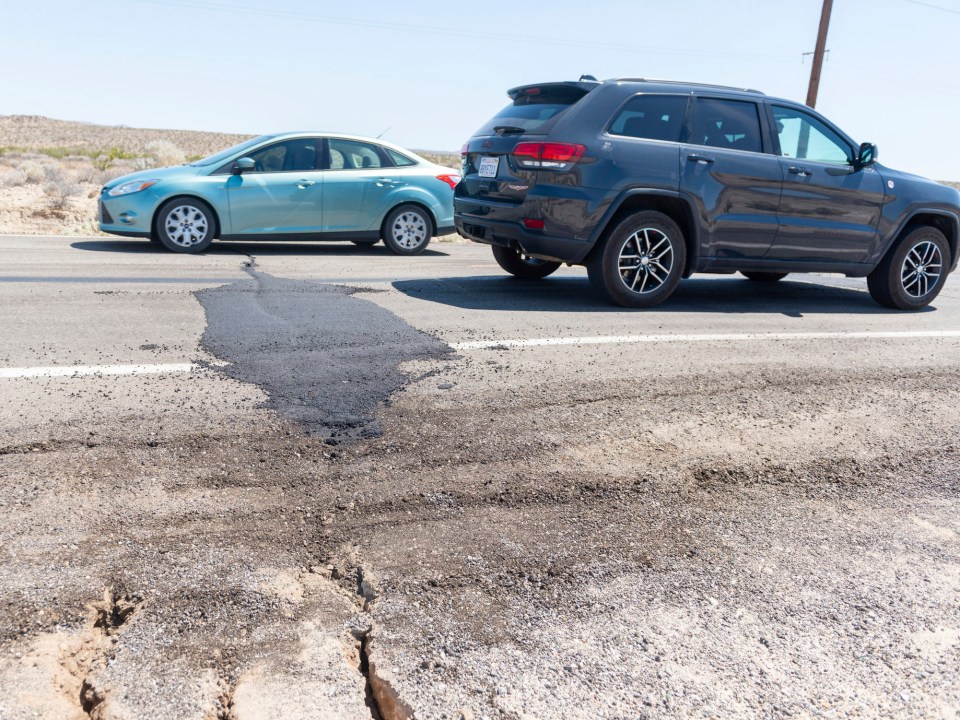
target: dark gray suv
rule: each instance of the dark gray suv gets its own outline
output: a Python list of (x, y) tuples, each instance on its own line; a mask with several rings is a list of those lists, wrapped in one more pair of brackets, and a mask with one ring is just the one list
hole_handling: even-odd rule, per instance
[(477, 131), (463, 149), (463, 179), (455, 189), (455, 223), (462, 236), (491, 246), (499, 266), (519, 278), (545, 278), (563, 263), (585, 265), (593, 285), (611, 301), (627, 307), (651, 307), (668, 298), (682, 278), (695, 272), (740, 273), (753, 280), (772, 283), (792, 272), (838, 272), (867, 279), (871, 296), (885, 307), (918, 310), (934, 300), (957, 261), (960, 230), (960, 194), (957, 190), (879, 165), (874, 144), (858, 144), (811, 108), (754, 91), (695, 84), (629, 79), (603, 81), (584, 80), (522, 86), (508, 91), (511, 103)]

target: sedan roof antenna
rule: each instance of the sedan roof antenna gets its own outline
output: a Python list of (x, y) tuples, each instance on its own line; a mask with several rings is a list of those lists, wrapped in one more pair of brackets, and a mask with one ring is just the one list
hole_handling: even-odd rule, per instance
[(584, 74), (580, 76), (579, 81), (592, 81), (597, 82), (597, 78), (592, 75), (588, 74)]
[(391, 129), (393, 128), (389, 127), (388, 127), (382, 131), (376, 138), (376, 139), (380, 139), (381, 138)]

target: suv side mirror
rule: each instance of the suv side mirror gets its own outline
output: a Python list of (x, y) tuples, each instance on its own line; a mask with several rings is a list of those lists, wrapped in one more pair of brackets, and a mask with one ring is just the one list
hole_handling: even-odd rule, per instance
[(876, 145), (871, 143), (862, 143), (859, 148), (856, 164), (858, 169), (871, 165), (876, 161), (878, 154), (878, 150)]
[(254, 170), (256, 165), (255, 161), (251, 158), (247, 157), (242, 157), (235, 161), (233, 165), (233, 174), (238, 175), (242, 174), (242, 173)]

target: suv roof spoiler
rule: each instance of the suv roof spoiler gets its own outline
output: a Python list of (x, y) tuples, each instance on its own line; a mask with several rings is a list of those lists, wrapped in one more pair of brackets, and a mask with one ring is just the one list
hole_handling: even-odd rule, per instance
[(568, 81), (541, 83), (534, 83), (516, 87), (507, 91), (508, 96), (515, 101), (521, 94), (534, 94), (528, 92), (531, 90), (537, 90), (548, 93), (552, 92), (559, 93), (573, 91), (585, 95), (600, 85), (600, 82), (595, 80), (582, 80), (578, 81)]
[(713, 84), (649, 78), (617, 78), (614, 82), (637, 82), (676, 85), (684, 85), (694, 87), (700, 87), (753, 93), (761, 95), (766, 95), (761, 91), (755, 89)]

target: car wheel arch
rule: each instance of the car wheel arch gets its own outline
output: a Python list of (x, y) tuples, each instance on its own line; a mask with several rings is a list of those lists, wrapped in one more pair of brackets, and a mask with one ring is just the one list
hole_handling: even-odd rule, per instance
[(894, 252), (902, 239), (911, 232), (919, 227), (932, 227), (942, 232), (946, 238), (952, 260), (951, 264), (955, 266), (960, 248), (960, 218), (946, 211), (936, 208), (917, 208), (901, 220), (895, 231), (890, 234), (882, 247), (882, 251), (874, 262), (874, 267), (878, 266), (888, 254)]
[(601, 252), (606, 237), (627, 216), (647, 210), (660, 212), (669, 217), (678, 225), (684, 237), (687, 251), (684, 271), (682, 277), (688, 277), (696, 270), (700, 255), (698, 230), (692, 201), (681, 192), (658, 189), (638, 189), (626, 190), (614, 201), (597, 227), (593, 237), (593, 245), (583, 262), (587, 263), (596, 252)]
[(153, 213), (150, 224), (151, 232), (155, 233), (156, 223), (158, 222), (160, 210), (164, 208), (168, 203), (174, 200), (186, 200), (199, 201), (205, 204), (213, 214), (215, 225), (213, 236), (218, 239), (223, 228), (223, 226), (220, 215), (215, 204), (208, 199), (201, 196), (187, 193), (181, 193), (166, 197), (159, 201)]

